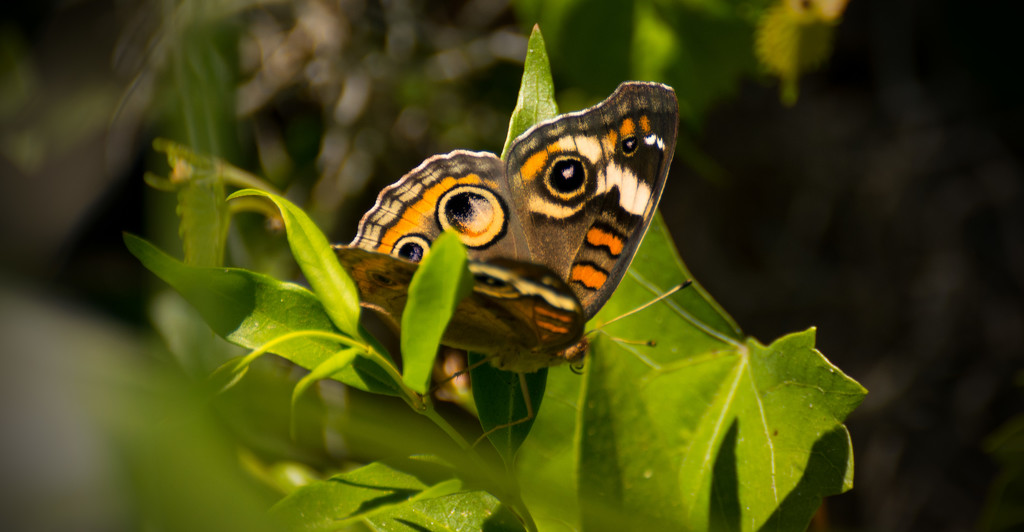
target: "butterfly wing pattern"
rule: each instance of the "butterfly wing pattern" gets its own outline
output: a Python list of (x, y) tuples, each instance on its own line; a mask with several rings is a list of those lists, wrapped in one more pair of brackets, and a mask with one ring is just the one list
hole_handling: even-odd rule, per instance
[(586, 320), (595, 315), (622, 279), (654, 214), (664, 186), (674, 150), (678, 117), (676, 95), (670, 87), (654, 83), (627, 82), (596, 106), (539, 123), (512, 141), (507, 162), (490, 153), (459, 150), (430, 158), (381, 192), (374, 207), (362, 218), (356, 238), (347, 246), (335, 246), (339, 259), (358, 284), (365, 305), (400, 320), (415, 263), (426, 256), (434, 239), (445, 230), (454, 230), (468, 250), (474, 281), (473, 293), (459, 305), (443, 339), (446, 345), (490, 354), (496, 366), (513, 371), (532, 372), (582, 355), (582, 351), (570, 349), (581, 337)]

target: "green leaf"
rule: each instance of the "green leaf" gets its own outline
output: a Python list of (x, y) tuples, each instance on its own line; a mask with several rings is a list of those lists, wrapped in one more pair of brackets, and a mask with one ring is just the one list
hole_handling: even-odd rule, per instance
[[(475, 366), (471, 373), (473, 395), (482, 428), (506, 464), (512, 464), (515, 454), (530, 432), (543, 399), (548, 372), (547, 368), (528, 374), (519, 374), (498, 369), (487, 363), (482, 363), (484, 356), (470, 352), (469, 360), (470, 366)], [(523, 393), (524, 386), (528, 394), (531, 408), (528, 409)]]
[(442, 337), (459, 302), (472, 292), (472, 277), (467, 267), (467, 254), (456, 233), (445, 232), (432, 243), (429, 253), (418, 267), (409, 286), (408, 301), (402, 315), (401, 330), (401, 343), (403, 367), (403, 380), (407, 386), (422, 394), (427, 391), (431, 373)]
[(336, 256), (325, 237), (315, 224), (301, 209), (282, 197), (260, 190), (246, 189), (233, 193), (228, 199), (249, 196), (260, 196), (270, 199), (278, 206), (285, 224), (289, 244), (296, 261), (313, 290), (324, 304), (325, 310), (339, 330), (353, 338), (363, 337), (359, 327), (360, 306), (358, 290), (354, 282), (340, 265)]
[[(612, 324), (595, 341), (588, 365), (582, 411), (578, 486), (583, 507), (584, 527), (607, 525), (611, 515), (642, 515), (655, 521), (689, 529), (804, 529), (824, 496), (839, 493), (852, 487), (852, 452), (843, 420), (864, 397), (865, 390), (838, 370), (814, 349), (814, 330), (783, 337), (767, 348), (751, 339), (741, 339), (734, 325), (695, 284), (630, 318)], [(658, 222), (652, 229), (629, 273), (596, 321), (620, 315), (663, 293), (690, 276), (659, 234), (667, 236)], [(656, 340), (657, 347), (639, 346), (619, 339), (641, 341)]]
[[(228, 210), (224, 201), (226, 192), (221, 176), (208, 161), (197, 156), (190, 150), (178, 144), (162, 139), (155, 139), (153, 145), (155, 150), (166, 154), (172, 175), (165, 182), (177, 193), (178, 211), (180, 217), (179, 234), (182, 240), (185, 262), (192, 265), (205, 266), (220, 266), (223, 262), (223, 254), (229, 222)], [(166, 185), (154, 176), (147, 180), (152, 184)]]
[(512, 512), (505, 507), (491, 494), (478, 490), (473, 490), (432, 497), (426, 497), (394, 508), (390, 511), (367, 519), (377, 530), (386, 531), (405, 532), (410, 530), (457, 531), (521, 532), (525, 529)]
[(528, 49), (524, 64), (524, 70), (516, 106), (511, 116), (508, 133), (501, 155), (503, 161), (506, 157), (512, 141), (535, 124), (558, 116), (558, 108), (554, 96), (554, 85), (545, 44), (539, 26), (535, 25), (528, 42)]
[[(127, 247), (147, 268), (173, 287), (194, 306), (216, 334), (237, 345), (254, 350), (286, 334), (307, 331), (338, 334), (321, 303), (309, 290), (291, 283), (285, 283), (264, 275), (240, 269), (188, 266), (167, 255), (145, 240), (126, 233), (124, 239)], [(339, 342), (320, 337), (301, 336), (276, 345), (273, 352), (307, 369), (313, 369), (333, 356), (342, 346)], [(399, 387), (380, 366), (360, 356), (352, 365), (333, 378), (362, 390), (392, 395), (400, 395)]]
[(353, 471), (336, 475), (328, 480), (310, 484), (294, 491), (271, 509), (271, 515), (285, 530), (306, 531), (334, 531), (358, 522), (370, 524), (376, 530), (492, 530), (522, 530), (511, 513), (503, 509), (494, 497), (482, 491), (465, 491), (450, 469), (421, 459), (407, 459), (388, 462), (376, 462)]
[[(632, 286), (626, 283), (617, 290), (625, 293), (634, 292), (637, 305), (646, 302), (693, 277), (680, 257), (670, 234), (659, 211), (655, 216), (633, 261), (627, 277), (640, 286)], [(677, 301), (684, 314), (684, 318), (692, 328), (703, 331), (704, 335), (743, 340), (745, 336), (738, 325), (699, 283), (694, 283), (672, 296), (672, 301)], [(606, 316), (616, 317), (610, 312), (605, 312)], [(627, 307), (622, 313), (633, 309)], [(603, 320), (594, 320), (597, 324)]]

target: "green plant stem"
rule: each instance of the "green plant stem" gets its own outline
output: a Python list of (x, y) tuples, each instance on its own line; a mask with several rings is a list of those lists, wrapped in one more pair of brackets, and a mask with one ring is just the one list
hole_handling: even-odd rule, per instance
[(215, 160), (216, 170), (227, 183), (242, 188), (252, 188), (280, 195), (282, 193), (273, 186), (264, 180), (235, 166), (220, 160)]
[(424, 400), (424, 408), (419, 412), (432, 421), (440, 428), (454, 441), (463, 449), (472, 452), (473, 456), (478, 458), (478, 455), (472, 449), (472, 445), (457, 432), (455, 428), (444, 419), (434, 408), (431, 402)]

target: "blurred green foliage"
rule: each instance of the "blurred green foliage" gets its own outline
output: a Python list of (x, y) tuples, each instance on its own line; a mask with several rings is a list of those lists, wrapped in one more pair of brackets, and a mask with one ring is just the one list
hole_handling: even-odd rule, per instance
[[(456, 148), (496, 150), (508, 124), (527, 41), (519, 29), (540, 21), (545, 30), (562, 100), (570, 110), (586, 105), (629, 78), (662, 81), (676, 87), (685, 119), (696, 128), (713, 104), (730, 96), (741, 78), (760, 74), (754, 47), (756, 21), (768, 2), (515, 2), (516, 21), (502, 2), (472, 2), (428, 9), (415, 2), (311, 1), (287, 4), (226, 0), (145, 5), (150, 24), (125, 32), (123, 46), (144, 57), (118, 110), (126, 112), (136, 99), (144, 100), (149, 130), (176, 142), (157, 143), (168, 164), (153, 163), (157, 184), (175, 192), (175, 214), (154, 210), (152, 233), (165, 249), (183, 249), (183, 264), (138, 241), (128, 244), (152, 269), (189, 285), (183, 293), (222, 337), (252, 349), (268, 340), (242, 333), (268, 332), (268, 321), (299, 329), (315, 327), (361, 335), (354, 323), (308, 310), (318, 303), (275, 280), (222, 266), (240, 265), (288, 279), (298, 275), (280, 227), (264, 225), (266, 209), (239, 202), (240, 216), (224, 201), (231, 189), (246, 185), (281, 193), (307, 210), (318, 227), (353, 227), (363, 191), (394, 180), (428, 154)], [(272, 528), (261, 512), (288, 493), (275, 512), (289, 520), (288, 506), (313, 493), (313, 506), (341, 511), (317, 490), (361, 483), (372, 494), (356, 501), (367, 523), (386, 518), (423, 526), (515, 528), (533, 521), (524, 507), (540, 508), (542, 529), (576, 518), (578, 482), (599, 481), (583, 488), (619, 490), (646, 475), (634, 465), (606, 476), (578, 478), (573, 471), (545, 487), (540, 484), (553, 469), (565, 473), (580, 461), (571, 427), (581, 410), (604, 423), (617, 416), (602, 404), (579, 405), (581, 381), (570, 375), (557, 375), (548, 391), (560, 400), (546, 406), (522, 455), (526, 478), (505, 477), (486, 450), (484, 471), (472, 476), (445, 434), (397, 401), (325, 383), (314, 387), (319, 393), (292, 394), (309, 374), (278, 362), (259, 360), (230, 391), (218, 395), (206, 380), (214, 368), (238, 358), (241, 351), (210, 333), (183, 299), (166, 291), (153, 296), (149, 313), (165, 346), (156, 349), (157, 365), (116, 375), (122, 385), (88, 398), (100, 405), (95, 414), (120, 452), (130, 508), (112, 521), (159, 529), (219, 530)], [(115, 99), (111, 90), (84, 88), (51, 113), (53, 119), (3, 133), (1, 149), (26, 169), (37, 165), (65, 138), (103, 127)], [(34, 77), (18, 30), (0, 28), (0, 117), (14, 116), (32, 92)], [(610, 523), (701, 523), (707, 507), (680, 519), (675, 499), (636, 504), (627, 497), (601, 512), (587, 505), (592, 526), (606, 516)], [(407, 470), (386, 471), (383, 460), (433, 452), (452, 462), (458, 478), (425, 483), (428, 474), (406, 479)], [(366, 376), (346, 380), (325, 363), (339, 353), (323, 346), (300, 345), (292, 361), (352, 385)], [(278, 307), (278, 315), (222, 307), (216, 298), (228, 293), (249, 304), (287, 293), (301, 302)], [(706, 294), (681, 296), (716, 328), (740, 333)], [(479, 432), (460, 410), (451, 409), (449, 434)], [(614, 449), (587, 444), (588, 460), (607, 465), (616, 459)], [(615, 402), (616, 385), (594, 381), (590, 392)], [(443, 522), (452, 505), (473, 510), (462, 521)], [(499, 453), (510, 463), (530, 427)], [(511, 132), (555, 112), (553, 107), (527, 115)], [(809, 495), (812, 510), (818, 496), (850, 487), (843, 481)], [(710, 445), (735, 445), (735, 432), (716, 434)], [(240, 182), (235, 177), (265, 175), (265, 182)], [(425, 374), (422, 364), (409, 379), (420, 383)], [(546, 104), (555, 95), (548, 85), (539, 101)], [(664, 502), (671, 508), (631, 515)], [(543, 394), (543, 380), (528, 389), (531, 394)], [(754, 523), (771, 518), (761, 507)], [(665, 241), (655, 256), (670, 257)], [(316, 290), (321, 300), (336, 285)], [(803, 507), (794, 521), (804, 520), (810, 511)], [(160, 237), (176, 231), (178, 242)], [(550, 497), (553, 485), (566, 489)]]

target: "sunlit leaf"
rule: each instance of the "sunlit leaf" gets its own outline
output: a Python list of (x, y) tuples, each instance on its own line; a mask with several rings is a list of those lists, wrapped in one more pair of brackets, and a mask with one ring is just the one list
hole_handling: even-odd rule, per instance
[[(766, 347), (751, 339), (741, 339), (731, 321), (694, 285), (643, 311), (642, 319), (627, 319), (609, 326), (605, 335), (598, 335), (588, 364), (580, 441), (579, 484), (585, 526), (611, 508), (696, 530), (715, 529), (756, 530), (769, 523), (771, 529), (804, 529), (824, 496), (840, 493), (852, 487), (852, 450), (842, 421), (863, 398), (865, 391), (814, 350), (814, 330), (788, 336)], [(689, 277), (669, 248), (651, 254), (659, 238), (645, 240), (642, 260), (638, 259), (616, 293), (595, 321), (625, 313)], [(656, 348), (626, 342), (656, 340)]]
[(367, 519), (377, 530), (403, 532), (412, 529), (436, 531), (468, 531), (485, 530), (491, 532), (522, 532), (524, 528), (512, 513), (502, 505), (493, 495), (481, 490), (471, 490), (420, 498), (405, 505), (397, 506), (390, 511)]
[(334, 323), (341, 331), (354, 338), (362, 337), (359, 327), (360, 306), (358, 290), (354, 282), (340, 265), (335, 254), (324, 235), (310, 218), (300, 209), (284, 198), (268, 192), (252, 189), (245, 189), (232, 194), (230, 198), (249, 196), (260, 196), (268, 198), (278, 206), (285, 224), (288, 240), (294, 257), (310, 285), (324, 304), (324, 308)]
[[(125, 233), (124, 238), (127, 247), (147, 268), (173, 287), (196, 308), (215, 333), (235, 344), (254, 350), (285, 334), (303, 331), (318, 331), (338, 334), (319, 300), (309, 291), (295, 284), (282, 282), (264, 275), (240, 269), (188, 266), (172, 258), (139, 237)], [(334, 355), (343, 345), (321, 337), (297, 337), (274, 346), (273, 352), (307, 369), (313, 369)], [(399, 393), (396, 386), (379, 366), (359, 357), (349, 368), (343, 370), (332, 378), (363, 390), (395, 395)]]
[(513, 140), (538, 122), (553, 118), (558, 115), (558, 108), (554, 98), (554, 85), (546, 48), (539, 26), (535, 25), (529, 38), (527, 54), (524, 64), (524, 70), (516, 106), (511, 116), (508, 133), (500, 158), (504, 161)]
[(472, 277), (466, 266), (467, 255), (456, 234), (445, 232), (431, 244), (430, 251), (418, 268), (409, 286), (408, 299), (402, 318), (401, 327), (402, 331), (401, 344), (403, 367), (403, 380), (407, 386), (420, 393), (426, 392), (439, 345), (449, 321), (458, 303), (472, 291)]

